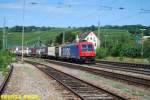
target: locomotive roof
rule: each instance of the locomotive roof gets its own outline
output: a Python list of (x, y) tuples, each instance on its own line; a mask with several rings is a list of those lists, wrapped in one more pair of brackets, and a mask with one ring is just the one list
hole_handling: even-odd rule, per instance
[(75, 42), (77, 43), (73, 43), (62, 45), (64, 46), (69, 45), (67, 46), (72, 45), (85, 44), (94, 44), (91, 42)]

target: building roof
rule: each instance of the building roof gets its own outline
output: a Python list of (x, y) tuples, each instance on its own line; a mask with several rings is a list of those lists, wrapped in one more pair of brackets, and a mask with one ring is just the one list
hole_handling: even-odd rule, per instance
[[(86, 32), (84, 33), (77, 33), (79, 40), (80, 41), (86, 41), (85, 38), (91, 33), (95, 34), (92, 32)], [(73, 43), (76, 42), (76, 38), (73, 42)]]
[(79, 38), (80, 40), (84, 40), (91, 32), (88, 32), (84, 33), (78, 33)]

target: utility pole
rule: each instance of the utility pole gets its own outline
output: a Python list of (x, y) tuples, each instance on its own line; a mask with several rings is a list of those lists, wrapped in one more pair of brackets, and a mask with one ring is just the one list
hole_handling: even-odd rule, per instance
[(5, 41), (6, 47), (5, 47), (7, 50), (7, 45), (8, 47), (7, 42), (7, 37), (8, 33), (6, 31), (5, 37)]
[(6, 20), (4, 16), (3, 28), (3, 49), (5, 49), (6, 45), (5, 43), (6, 37), (5, 38), (6, 32), (5, 28)]
[(109, 35), (104, 35), (105, 41), (105, 50), (107, 46), (107, 36)]
[(42, 47), (41, 41), (41, 37), (39, 35), (38, 39), (39, 45), (38, 43), (39, 47), (40, 51), (39, 49), (40, 59), (41, 57), (41, 45)]
[(5, 44), (6, 44), (5, 48), (7, 49), (8, 45), (8, 32), (6, 28), (5, 31), (6, 29), (5, 36)]
[(141, 34), (141, 44), (142, 48), (141, 53), (142, 59), (143, 57), (143, 53), (144, 55), (143, 48), (143, 43), (144, 45), (143, 41), (144, 31), (147, 29), (139, 29), (142, 31)]
[(65, 32), (63, 32), (63, 35), (62, 44), (65, 44)]
[[(100, 42), (100, 21), (98, 21), (98, 36), (99, 42)], [(99, 43), (98, 45), (100, 48), (100, 43)]]
[(23, 62), (23, 55), (24, 57), (23, 52), (24, 45), (23, 47), (24, 43), (24, 19), (25, 7), (25, 0), (23, 0), (23, 9), (22, 22), (23, 20), (22, 27), (22, 57), (21, 61)]

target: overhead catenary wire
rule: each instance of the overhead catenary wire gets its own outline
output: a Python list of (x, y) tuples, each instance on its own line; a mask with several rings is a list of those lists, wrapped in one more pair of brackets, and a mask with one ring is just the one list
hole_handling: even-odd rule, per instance
[[(140, 15), (141, 14), (145, 13), (149, 13), (149, 10), (143, 9), (143, 12), (130, 15), (125, 16), (110, 22), (108, 22), (108, 24), (113, 23), (113, 24), (118, 22), (127, 20), (131, 18), (133, 18)], [(95, 16), (94, 13), (98, 12), (96, 11), (89, 13), (84, 16), (82, 16), (82, 17), (77, 19), (77, 20), (74, 20), (74, 23), (71, 23), (71, 25), (78, 22), (77, 21), (78, 20), (83, 21), (87, 20), (89, 17), (94, 16)], [(107, 7), (105, 8), (109, 7), (108, 8), (110, 7), (111, 8), (111, 6), (113, 5), (106, 6), (108, 5), (99, 5), (102, 7)], [(117, 0), (112, 0), (112, 2), (111, 3), (119, 1)], [(114, 8), (112, 6), (113, 9), (117, 9), (116, 8), (118, 9), (118, 7), (114, 7)], [(44, 18), (43, 19), (47, 19), (45, 18), (51, 15), (49, 15), (48, 15)], [(124, 8), (125, 11), (126, 9), (127, 8), (122, 7), (123, 8)], [(136, 10), (140, 11), (142, 10), (138, 9)], [(104, 10), (102, 14), (106, 12)], [(41, 22), (40, 23), (44, 22), (43, 21), (42, 19)]]
[[(103, 13), (106, 13), (104, 11), (107, 11), (107, 10), (109, 11), (109, 10), (112, 10), (112, 9), (119, 9), (119, 10), (125, 9), (123, 7), (112, 7), (113, 4), (116, 3), (118, 0), (112, 0), (112, 2), (109, 4), (109, 6), (106, 5), (103, 5), (102, 4), (98, 6), (98, 9), (96, 11), (87, 14), (86, 15), (80, 18), (78, 18), (77, 20), (74, 20), (74, 22), (71, 23), (70, 25), (77, 23), (79, 19), (80, 21), (83, 21), (96, 14), (95, 13), (99, 13), (98, 15), (98, 22), (100, 22), (100, 17), (99, 16), (101, 16)], [(101, 14), (100, 14), (100, 11), (101, 11)], [(103, 7), (101, 8), (101, 7)], [(122, 8), (122, 9), (121, 9)], [(103, 11), (103, 12), (102, 12)]]
[(108, 22), (106, 23), (112, 24), (116, 23), (130, 19), (138, 16), (142, 14), (138, 12), (139, 13), (135, 13), (130, 15), (124, 16), (118, 19)]

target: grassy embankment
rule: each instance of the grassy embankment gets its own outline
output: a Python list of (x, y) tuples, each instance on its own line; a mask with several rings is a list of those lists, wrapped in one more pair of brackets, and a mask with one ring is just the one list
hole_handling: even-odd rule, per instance
[[(48, 41), (49, 40), (55, 40), (55, 38), (58, 34), (59, 36), (59, 33), (69, 31), (75, 34), (78, 32), (80, 32), (82, 31), (78, 29), (60, 28), (55, 28), (57, 29), (53, 29), (45, 31), (37, 31), (29, 32), (25, 32), (24, 38), (25, 44), (28, 43), (28, 44), (32, 44), (40, 39), (41, 40), (44, 42)], [(102, 39), (104, 39), (104, 35), (108, 34), (109, 35), (108, 38), (111, 36), (112, 38), (112, 36), (117, 38), (117, 36), (126, 35), (127, 35), (127, 31), (125, 30), (109, 29), (101, 29), (101, 30), (100, 34)], [(8, 44), (9, 46), (16, 45), (21, 45), (21, 32), (11, 32), (11, 34), (8, 34)], [(94, 31), (95, 34), (97, 34), (97, 31)]]
[[(36, 42), (40, 39), (42, 42), (45, 42), (49, 40), (53, 40), (54, 41), (56, 36), (60, 34), (58, 33), (64, 32), (62, 31), (67, 31), (71, 30), (72, 31), (71, 29), (67, 29), (60, 28), (56, 29), (53, 29), (45, 31), (37, 31), (29, 32), (25, 32), (24, 39), (25, 46), (27, 43), (28, 45), (32, 44)], [(21, 32), (12, 32), (12, 33), (8, 35), (8, 44), (10, 47), (13, 46), (17, 45), (21, 45), (21, 36), (22, 36)], [(74, 33), (76, 30), (73, 30)]]

